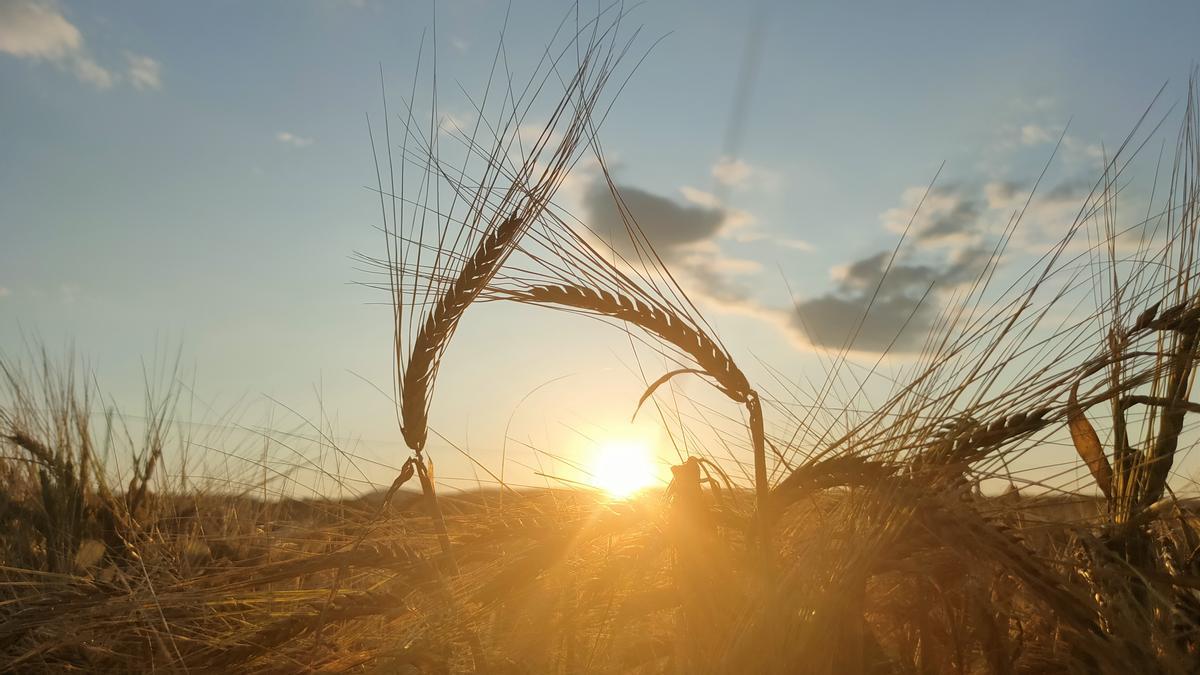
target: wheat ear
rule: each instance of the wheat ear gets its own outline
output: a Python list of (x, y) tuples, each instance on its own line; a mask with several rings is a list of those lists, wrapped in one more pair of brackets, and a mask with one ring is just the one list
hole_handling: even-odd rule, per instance
[(465, 310), (480, 294), (495, 275), (519, 238), (523, 228), (524, 220), (514, 215), (486, 234), (457, 277), (433, 307), (416, 336), (403, 378), (401, 393), (402, 432), (408, 447), (419, 453), (423, 450), (427, 436), (427, 417), (430, 397), (439, 360)]
[(727, 396), (739, 403), (746, 403), (753, 393), (747, 379), (725, 351), (704, 333), (696, 329), (669, 310), (648, 304), (624, 295), (572, 285), (539, 285), (516, 291), (505, 291), (506, 295), (519, 301), (535, 304), (564, 306), (586, 312), (610, 317), (633, 324), (675, 346), (690, 356), (718, 385)]

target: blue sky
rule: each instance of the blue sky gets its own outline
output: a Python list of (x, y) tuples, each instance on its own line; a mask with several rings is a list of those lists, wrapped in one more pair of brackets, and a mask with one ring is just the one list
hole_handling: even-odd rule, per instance
[[(100, 3), (0, 0), (0, 351), (17, 355), (31, 335), (57, 348), (72, 340), (119, 403), (137, 410), (143, 358), (181, 346), (186, 371), (195, 374), (196, 409), (282, 404), (336, 422), (336, 436), (362, 438), (358, 452), (397, 465), (404, 453), (389, 402), (363, 380), (389, 389), (389, 315), (350, 258), (355, 251), (380, 254), (377, 202), (364, 113), (379, 114), (379, 64), (391, 93), (411, 87), (421, 35), (436, 35), (439, 77), (475, 92), (483, 85), (506, 11), (510, 13), (506, 41), (516, 73), (532, 64), (568, 7), (555, 2), (312, 2)], [(1166, 80), (1164, 110), (1183, 97), (1200, 20), (1198, 3), (764, 3), (759, 10), (738, 3), (650, 1), (631, 10), (628, 27), (642, 26), (641, 50), (660, 38), (621, 94), (600, 135), (621, 186), (715, 213), (711, 232), (660, 231), (665, 250), (732, 352), (797, 374), (815, 366), (812, 341), (787, 321), (788, 290), (834, 333), (877, 254), (896, 245), (897, 229), (944, 161), (931, 217), (962, 215), (984, 228), (1012, 206), (1012, 189), (1029, 185), (1072, 120), (1047, 184), (1067, 189), (1098, 173), (1102, 148), (1117, 146)], [(516, 435), (538, 445), (570, 444), (600, 428), (619, 433), (642, 386), (626, 372), (628, 344), (571, 317), (485, 307), (469, 315), (447, 359), (433, 411), (434, 427), (493, 466), (511, 414)], [(946, 284), (972, 242), (958, 231), (913, 250), (911, 268)], [(1046, 209), (1015, 244), (1015, 256), (1036, 254), (1063, 227), (1067, 209)], [(748, 90), (738, 85), (756, 15), (762, 23), (759, 61)], [(564, 205), (587, 218), (586, 170), (563, 193)], [(451, 85), (443, 85), (442, 110), (466, 115), (471, 108)], [(447, 450), (447, 475), (470, 475), (471, 466)], [(745, 116), (728, 143), (739, 90)], [(653, 237), (659, 215), (648, 210), (641, 219)], [(564, 375), (521, 405), (528, 391)], [(378, 468), (370, 478), (387, 483), (390, 471)]]

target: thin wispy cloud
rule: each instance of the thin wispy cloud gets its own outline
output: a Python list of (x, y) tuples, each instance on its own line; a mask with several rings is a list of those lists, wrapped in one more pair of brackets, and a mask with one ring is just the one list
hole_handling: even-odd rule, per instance
[(1043, 126), (1036, 124), (1027, 124), (1021, 127), (1020, 134), (1021, 145), (1029, 146), (1049, 143), (1055, 140), (1056, 136)]
[(438, 118), (438, 130), (444, 133), (461, 137), (466, 137), (471, 131), (474, 115), (469, 113), (441, 112)]
[(1059, 151), (1066, 162), (1095, 170), (1103, 166), (1104, 150), (1100, 145), (1088, 142), (1070, 134), (1063, 134), (1060, 127), (1056, 131), (1054, 125), (1050, 125), (1035, 123), (1029, 123), (1021, 126), (1018, 132), (1018, 141), (1021, 146), (1032, 147), (1055, 144), (1061, 140)]
[(285, 145), (300, 148), (308, 147), (314, 143), (314, 139), (307, 137), (300, 136), (288, 131), (280, 131), (275, 136), (276, 141)]
[(149, 89), (158, 90), (162, 87), (161, 72), (161, 64), (151, 57), (125, 52), (128, 63), (128, 75), (130, 82), (136, 89), (143, 90)]
[(1105, 154), (1103, 148), (1098, 144), (1086, 142), (1073, 136), (1069, 135), (1063, 138), (1063, 147), (1067, 156), (1067, 160), (1077, 162), (1093, 169), (1098, 169), (1103, 166)]
[(718, 184), (727, 188), (742, 189), (754, 188), (762, 190), (775, 190), (780, 184), (780, 177), (774, 172), (760, 166), (754, 165), (740, 158), (728, 157), (723, 157), (711, 167), (711, 174)]
[(753, 174), (752, 168), (744, 160), (726, 157), (718, 161), (712, 168), (711, 173), (716, 180), (723, 185), (731, 187), (740, 187), (746, 185)]
[(776, 239), (775, 242), (782, 246), (803, 252), (812, 252), (816, 250), (815, 246), (811, 243), (805, 240), (799, 239), (790, 239), (785, 238), (781, 239)]

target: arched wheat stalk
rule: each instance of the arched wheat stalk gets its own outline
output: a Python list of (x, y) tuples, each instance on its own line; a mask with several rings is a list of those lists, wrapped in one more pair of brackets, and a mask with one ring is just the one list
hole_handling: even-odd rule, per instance
[(595, 243), (601, 239), (584, 224), (569, 225), (564, 217), (548, 209), (543, 225), (532, 229), (519, 246), (522, 258), (496, 276), (479, 299), (514, 301), (608, 319), (640, 329), (654, 347), (661, 350), (680, 365), (649, 384), (638, 407), (660, 386), (679, 374), (702, 375), (731, 400), (745, 406), (753, 459), (757, 515), (757, 540), (765, 553), (769, 536), (767, 501), (769, 490), (764, 420), (760, 397), (724, 346), (711, 333), (702, 317), (636, 222), (636, 216), (627, 209), (605, 163), (598, 142), (592, 141), (602, 174), (627, 230), (629, 258), (614, 251), (602, 254)]
[[(745, 407), (754, 461), (754, 481), (760, 516), (765, 516), (768, 491), (768, 473), (763, 414), (758, 394), (723, 345), (715, 337), (636, 223), (635, 216), (626, 209), (601, 157), (601, 167), (625, 223), (636, 261), (601, 253), (594, 244), (599, 238), (584, 225), (573, 226), (554, 208), (543, 209), (538, 223), (531, 223), (511, 249), (521, 257), (488, 275), (482, 291), (476, 282), (485, 277), (474, 273), (449, 281), (452, 291), (436, 306), (427, 321), (428, 333), (462, 312), (462, 301), (513, 301), (609, 319), (639, 328), (656, 348), (665, 349), (678, 366), (649, 385), (641, 401), (674, 376), (693, 373), (709, 379), (725, 396)], [(408, 372), (417, 394), (409, 397), (414, 419), (420, 410), (419, 395), (431, 359), (410, 359)], [(409, 271), (404, 283), (414, 286), (439, 280), (436, 271), (422, 268)], [(767, 535), (765, 522), (759, 522), (759, 539), (765, 545)], [(377, 262), (395, 274), (394, 264), (386, 260)], [(463, 269), (472, 270), (478, 267), (473, 256)], [(488, 247), (481, 247), (477, 255), (486, 259)], [(421, 441), (414, 435), (409, 443)], [(468, 290), (456, 290), (463, 284)]]
[[(376, 153), (376, 175), (387, 253), (383, 259), (359, 255), (360, 260), (386, 271), (393, 309), (395, 389), (403, 438), (415, 455), (415, 465), (445, 552), (450, 553), (449, 537), (434, 492), (431, 470), (424, 454), (429, 430), (429, 414), (437, 373), (444, 354), (468, 306), (479, 297), (531, 225), (541, 219), (545, 207), (579, 157), (577, 152), (599, 125), (593, 115), (601, 105), (601, 93), (631, 42), (618, 42), (618, 32), (625, 10), (619, 3), (600, 9), (590, 20), (568, 12), (534, 72), (522, 89), (507, 72), (500, 86), (493, 87), (498, 64), (508, 65), (502, 40), (483, 97), (474, 102), (476, 119), (471, 132), (455, 126), (449, 131), (437, 110), (436, 74), (428, 126), (419, 123), (413, 99), (406, 100), (400, 157), (393, 158), (391, 129), (384, 95), (387, 184)], [(528, 129), (524, 120), (548, 86), (557, 79), (563, 92), (532, 144), (521, 138)], [(461, 161), (446, 159), (443, 135), (457, 146)], [(560, 70), (569, 55), (575, 59), (573, 76), (564, 79)], [(497, 94), (502, 99), (495, 110), (489, 107)], [(563, 30), (574, 17), (574, 32)], [(466, 179), (475, 167), (480, 175)]]
[(486, 234), (457, 277), (436, 303), (419, 329), (402, 376), (401, 397), (402, 429), (406, 443), (413, 450), (419, 452), (424, 448), (427, 437), (427, 417), (437, 364), (466, 308), (476, 299), (499, 269), (502, 262), (520, 235), (525, 221), (521, 217), (512, 216)]

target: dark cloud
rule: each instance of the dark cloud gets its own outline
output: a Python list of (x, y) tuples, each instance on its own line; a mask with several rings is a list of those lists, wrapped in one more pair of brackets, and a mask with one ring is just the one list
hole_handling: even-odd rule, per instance
[[(730, 216), (729, 212), (722, 208), (682, 203), (629, 185), (618, 185), (617, 189), (624, 205), (661, 258), (669, 263), (673, 270), (683, 272), (699, 292), (710, 299), (726, 305), (738, 305), (752, 302), (753, 290), (740, 282), (719, 250), (696, 249), (693, 245), (713, 239)], [(631, 244), (616, 204), (606, 182), (599, 179), (590, 185), (584, 195), (583, 204), (590, 227), (620, 253), (626, 255), (631, 254)]]
[(869, 304), (869, 296), (855, 295), (846, 297), (830, 294), (798, 303), (795, 312), (791, 317), (791, 328), (815, 346), (838, 349), (845, 345), (861, 322), (861, 329), (853, 344), (854, 349), (881, 353), (890, 347), (893, 351), (904, 352), (914, 351), (919, 345), (918, 340), (927, 333), (931, 325), (932, 310), (926, 305), (918, 306), (917, 301), (906, 297), (898, 297)]
[(1024, 184), (1013, 181), (994, 181), (986, 186), (985, 191), (989, 197), (989, 202), (995, 205), (1003, 206), (1017, 197), (1019, 193), (1023, 192), (1026, 188)]
[[(617, 189), (625, 206), (660, 256), (669, 260), (678, 258), (682, 247), (713, 238), (729, 215), (724, 209), (685, 204), (628, 185), (618, 185)], [(583, 205), (588, 217), (589, 227), (620, 252), (628, 252), (630, 244), (621, 215), (606, 182), (600, 180), (592, 183), (584, 194)]]
[(701, 292), (706, 296), (721, 303), (728, 305), (735, 305), (750, 302), (754, 292), (750, 287), (720, 268), (718, 259), (710, 258), (704, 259), (692, 259), (686, 262), (684, 267), (698, 285)]
[(976, 200), (965, 199), (960, 196), (957, 202), (948, 210), (936, 214), (917, 234), (919, 241), (933, 242), (976, 231), (977, 222), (982, 212), (982, 205)]
[(1062, 181), (1046, 192), (1042, 198), (1049, 202), (1077, 202), (1082, 203), (1092, 192), (1095, 183), (1093, 179), (1081, 177)]
[(963, 236), (977, 232), (979, 228), (979, 221), (986, 209), (985, 201), (980, 198), (977, 189), (961, 185), (945, 185), (931, 188), (926, 195), (921, 191), (908, 191), (905, 196), (905, 205), (891, 209), (884, 214), (888, 229), (899, 232), (907, 230), (912, 239), (919, 244), (941, 246), (958, 242)]
[[(993, 250), (987, 243), (986, 226), (1004, 214), (999, 213), (1020, 205), (1032, 183), (995, 181), (984, 185), (941, 185), (929, 191), (909, 191), (902, 206), (884, 212), (885, 227), (894, 232), (903, 231), (922, 196), (926, 200), (908, 232), (912, 243), (888, 270), (891, 252), (885, 251), (853, 261), (843, 269), (832, 290), (797, 302), (786, 326), (812, 345), (834, 349), (842, 349), (853, 336), (852, 348), (859, 351), (910, 353), (920, 350), (944, 307), (945, 292), (975, 281), (989, 261)], [(1036, 194), (1033, 207), (1043, 204), (1054, 207), (1081, 202), (1092, 192), (1092, 181), (1075, 176)]]
[[(789, 316), (789, 328), (813, 344), (836, 349), (842, 347), (861, 321), (862, 325), (853, 347), (859, 350), (909, 352), (919, 349), (941, 308), (938, 296), (923, 297), (931, 287), (940, 291), (974, 279), (986, 258), (986, 252), (968, 245), (964, 237), (977, 233), (985, 207), (977, 192), (960, 186), (943, 186), (933, 192), (939, 204), (914, 224), (912, 238), (935, 251), (932, 262), (897, 261), (887, 269), (891, 253), (886, 251), (857, 260), (847, 266), (831, 292), (799, 302)], [(741, 270), (717, 249), (693, 246), (714, 239), (731, 214), (721, 208), (682, 203), (632, 186), (617, 185), (621, 199), (661, 257), (687, 277), (692, 287), (705, 297), (728, 308), (778, 312), (760, 305), (752, 287), (739, 277)], [(630, 245), (616, 203), (605, 182), (599, 181), (589, 185), (582, 200), (589, 226), (622, 253), (629, 253)]]
[(797, 303), (790, 317), (791, 327), (813, 345), (836, 349), (843, 347), (862, 322), (852, 346), (856, 350), (880, 352), (890, 348), (894, 352), (913, 352), (921, 347), (940, 309), (936, 297), (924, 297), (929, 289), (946, 289), (973, 280), (983, 268), (990, 251), (974, 247), (963, 250), (942, 266), (896, 263), (887, 268), (891, 252), (885, 251), (854, 262), (848, 266), (833, 292)]
[(858, 292), (869, 290), (873, 292), (886, 275), (887, 282), (879, 289), (882, 294), (904, 293), (909, 288), (926, 285), (934, 280), (935, 272), (932, 267), (924, 265), (911, 265), (895, 264), (887, 270), (887, 263), (891, 253), (885, 251), (851, 263), (846, 269), (845, 274), (839, 282), (840, 290)]

